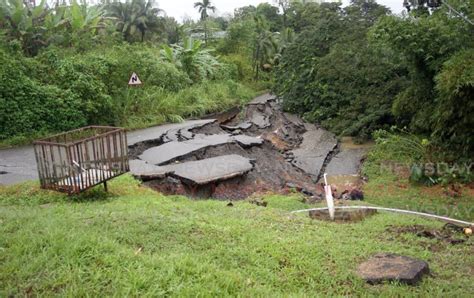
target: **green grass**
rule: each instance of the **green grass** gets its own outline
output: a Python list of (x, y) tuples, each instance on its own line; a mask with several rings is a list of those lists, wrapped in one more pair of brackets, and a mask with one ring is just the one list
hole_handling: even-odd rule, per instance
[[(421, 160), (427, 153), (417, 148), (413, 148), (410, 144), (412, 139), (404, 135), (400, 136), (395, 134), (391, 134), (390, 142), (384, 142), (378, 141), (374, 148), (370, 151), (363, 167), (363, 174), (369, 178), (369, 182), (365, 187), (364, 191), (370, 203), (386, 207), (398, 208), (430, 213), (471, 221), (474, 221), (474, 191), (473, 184), (469, 185), (463, 185), (456, 182), (457, 196), (453, 196), (453, 192), (450, 189), (453, 183), (444, 184), (438, 184), (430, 187), (419, 184), (410, 183), (408, 178), (410, 174), (410, 166), (418, 161), (413, 157), (422, 155)], [(388, 161), (396, 164), (394, 167), (387, 166)]]
[[(338, 224), (310, 220), (306, 214), (292, 215), (288, 211), (309, 207), (297, 196), (264, 196), (270, 205), (266, 208), (256, 206), (245, 201), (235, 202), (233, 207), (226, 207), (227, 202), (208, 200), (193, 201), (180, 196), (163, 196), (141, 186), (129, 176), (123, 176), (112, 182), (106, 195), (99, 187), (79, 197), (69, 198), (63, 195), (41, 190), (33, 183), (0, 188), (0, 296), (16, 295), (69, 296), (156, 296), (160, 295), (183, 296), (312, 296), (316, 295), (451, 296), (469, 296), (473, 292), (472, 279), (474, 259), (471, 238), (466, 244), (453, 245), (412, 235), (397, 235), (386, 231), (389, 226), (421, 224), (431, 227), (441, 227), (441, 223), (404, 215), (381, 213), (358, 224)], [(434, 275), (425, 278), (417, 287), (395, 284), (368, 286), (353, 273), (358, 264), (376, 252), (393, 252), (420, 258), (429, 262)], [(369, 192), (367, 200), (372, 202), (380, 199)]]

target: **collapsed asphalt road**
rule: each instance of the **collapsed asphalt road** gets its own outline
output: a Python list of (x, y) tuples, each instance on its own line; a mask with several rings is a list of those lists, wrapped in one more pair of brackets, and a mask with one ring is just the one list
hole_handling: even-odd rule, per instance
[[(338, 183), (344, 181), (339, 187), (356, 187), (358, 173), (362, 159), (366, 152), (366, 147), (341, 146), (333, 134), (312, 124), (306, 123), (295, 115), (283, 113), (275, 97), (267, 93), (252, 100), (240, 113), (234, 109), (210, 119), (182, 125), (178, 128), (163, 129), (145, 138), (129, 140), (131, 173), (136, 177), (144, 181), (146, 185), (166, 194), (178, 194), (196, 197), (211, 197), (221, 199), (235, 199), (247, 197), (255, 193), (270, 192), (287, 192), (294, 189), (314, 198), (322, 198), (323, 188), (318, 182), (325, 171)], [(350, 177), (351, 179), (336, 179)]]
[[(342, 187), (351, 187), (356, 184), (361, 161), (367, 150), (364, 146), (349, 146), (341, 145), (333, 134), (312, 124), (306, 123), (299, 117), (282, 112), (276, 98), (268, 93), (256, 98), (241, 110), (235, 108), (227, 112), (213, 115), (209, 119), (191, 120), (180, 123), (163, 125), (127, 133), (128, 139), (131, 173), (149, 186), (166, 194), (181, 194), (191, 196), (227, 199), (245, 198), (254, 193), (269, 192), (287, 192), (295, 189), (315, 198), (321, 197), (323, 188), (317, 183), (324, 171), (328, 173), (334, 184), (342, 183)], [(32, 146), (0, 150), (0, 184), (6, 185), (37, 179), (36, 163)]]

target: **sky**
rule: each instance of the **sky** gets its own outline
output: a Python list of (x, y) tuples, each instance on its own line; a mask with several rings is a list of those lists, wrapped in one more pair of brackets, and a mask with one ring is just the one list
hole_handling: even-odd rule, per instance
[[(193, 4), (199, 0), (157, 0), (158, 6), (166, 12), (168, 16), (172, 16), (179, 21), (181, 21), (185, 18), (199, 19), (199, 15)], [(218, 15), (222, 15), (228, 13), (233, 13), (234, 9), (240, 7), (250, 5), (258, 5), (259, 3), (266, 2), (274, 4), (273, 0), (263, 1), (265, 0), (213, 0), (212, 2), (214, 6), (216, 6)], [(403, 9), (403, 5), (402, 7), (403, 0), (377, 0), (377, 2), (390, 8), (395, 13), (400, 13)], [(348, 4), (350, 0), (343, 0), (343, 4)]]

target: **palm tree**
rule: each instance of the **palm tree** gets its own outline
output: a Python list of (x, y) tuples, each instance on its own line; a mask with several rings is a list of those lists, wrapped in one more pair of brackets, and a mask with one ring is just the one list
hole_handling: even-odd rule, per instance
[(254, 18), (256, 25), (256, 37), (254, 47), (254, 51), (253, 58), (254, 64), (255, 80), (258, 81), (259, 79), (259, 72), (261, 68), (265, 68), (266, 64), (273, 63), (273, 60), (278, 51), (277, 33), (270, 32), (263, 16), (259, 15), (255, 15)]
[(220, 65), (216, 57), (212, 55), (213, 51), (212, 49), (202, 48), (202, 41), (198, 40), (194, 40), (190, 37), (184, 39), (182, 46), (175, 44), (170, 46), (166, 45), (162, 46), (161, 56), (164, 60), (174, 64), (179, 68), (185, 71), (194, 83), (196, 83), (213, 76), (215, 71)]
[(138, 31), (141, 37), (141, 41), (143, 42), (147, 31), (158, 31), (161, 24), (158, 17), (162, 10), (156, 7), (154, 0), (128, 0), (123, 3), (118, 1), (110, 4), (108, 8), (109, 15), (116, 20), (117, 29), (122, 32), (125, 40), (130, 41), (135, 33)]
[(198, 10), (201, 15), (201, 21), (203, 21), (207, 19), (209, 15), (208, 14), (208, 10), (210, 10), (215, 13), (216, 7), (212, 5), (210, 0), (204, 0), (201, 2), (195, 2), (194, 4), (194, 8), (198, 8)]
[(194, 4), (194, 8), (198, 8), (198, 10), (201, 15), (201, 21), (203, 22), (204, 26), (204, 34), (205, 44), (207, 45), (208, 36), (207, 23), (207, 18), (209, 17), (208, 12), (208, 10), (215, 12), (216, 8), (217, 7), (213, 6), (210, 0), (204, 0), (201, 2), (195, 2)]

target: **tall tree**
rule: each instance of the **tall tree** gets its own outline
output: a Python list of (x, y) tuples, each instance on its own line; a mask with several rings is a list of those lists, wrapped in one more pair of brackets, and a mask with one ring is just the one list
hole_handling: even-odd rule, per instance
[(273, 62), (274, 55), (277, 53), (278, 47), (276, 38), (276, 34), (269, 31), (268, 25), (264, 16), (256, 14), (254, 18), (256, 25), (256, 37), (254, 47), (254, 53), (253, 57), (254, 63), (254, 70), (255, 80), (258, 81), (259, 79), (259, 72), (261, 68), (267, 68), (270, 62)]
[(210, 0), (204, 0), (201, 2), (195, 2), (194, 4), (194, 8), (198, 8), (198, 10), (201, 15), (201, 19), (202, 21), (206, 20), (209, 16), (208, 14), (208, 10), (215, 12), (216, 8), (217, 7), (213, 6)]
[(201, 21), (203, 22), (204, 26), (204, 30), (205, 44), (207, 45), (208, 38), (207, 25), (207, 20), (209, 16), (208, 11), (210, 11), (215, 12), (216, 8), (217, 7), (213, 6), (210, 0), (204, 0), (201, 2), (196, 2), (194, 3), (194, 7), (195, 9), (196, 7), (201, 15)]
[(123, 3), (118, 1), (110, 4), (108, 8), (110, 16), (116, 20), (117, 29), (122, 32), (125, 40), (132, 41), (133, 36), (136, 32), (140, 32), (140, 40), (143, 42), (147, 32), (156, 32), (160, 27), (161, 23), (159, 20), (159, 15), (162, 11), (161, 9), (157, 8), (154, 0), (128, 0)]

